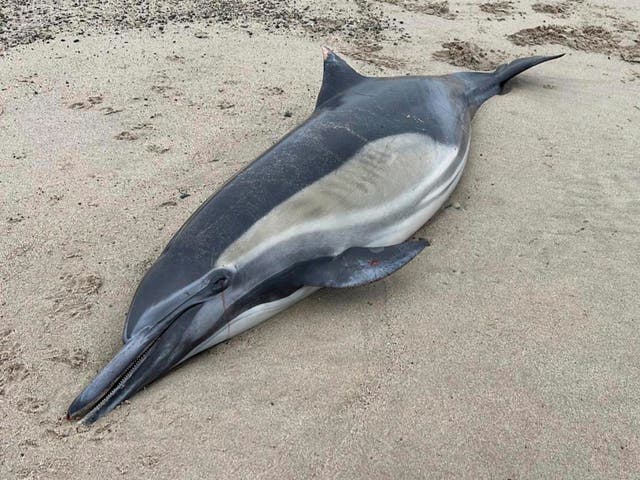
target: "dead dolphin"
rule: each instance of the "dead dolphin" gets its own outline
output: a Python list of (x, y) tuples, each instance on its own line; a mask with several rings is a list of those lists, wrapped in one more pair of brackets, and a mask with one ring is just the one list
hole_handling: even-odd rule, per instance
[(68, 418), (91, 423), (186, 359), (254, 326), (322, 287), (352, 287), (379, 280), (405, 265), (428, 244), (423, 240), (407, 240), (442, 207), (460, 179), (468, 156), (471, 118), (484, 101), (501, 92), (507, 80), (531, 67), (560, 56), (522, 58), (488, 73), (468, 72), (439, 76), (407, 76), (392, 78), (376, 78), (360, 75), (331, 50), (324, 48), (324, 77), (312, 116), (229, 181), (190, 217), (144, 276), (134, 296), (125, 324), (122, 349), (68, 408)]

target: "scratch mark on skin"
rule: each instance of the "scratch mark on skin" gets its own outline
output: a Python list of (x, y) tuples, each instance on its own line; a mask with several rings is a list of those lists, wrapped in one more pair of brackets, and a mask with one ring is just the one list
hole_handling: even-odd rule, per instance
[(352, 135), (366, 143), (370, 140), (369, 139), (363, 136), (346, 125), (340, 125), (334, 124), (331, 126), (335, 129), (340, 129), (345, 130), (352, 134)]
[(363, 96), (372, 98), (376, 98), (375, 97), (374, 95), (367, 94), (360, 92), (355, 91), (351, 93), (359, 96)]
[[(221, 293), (221, 300), (223, 308), (222, 312), (226, 312), (227, 310), (225, 295), (225, 291), (223, 290)], [(230, 332), (231, 322), (227, 322), (226, 329), (227, 327), (227, 338), (231, 337), (230, 336)]]

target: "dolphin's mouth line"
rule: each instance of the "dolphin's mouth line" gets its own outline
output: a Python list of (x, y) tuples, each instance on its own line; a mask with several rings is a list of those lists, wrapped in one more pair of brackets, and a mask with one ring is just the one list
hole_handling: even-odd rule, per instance
[[(94, 418), (100, 417), (100, 410), (106, 406), (117, 395), (123, 391), (126, 387), (127, 383), (138, 370), (141, 365), (150, 354), (153, 348), (179, 317), (186, 311), (197, 305), (205, 302), (211, 299), (213, 295), (207, 295), (199, 296), (197, 295), (177, 307), (161, 322), (147, 334), (150, 339), (145, 342), (146, 344), (131, 362), (121, 370), (103, 391), (82, 408), (72, 413), (67, 413), (67, 419), (70, 420), (76, 419), (84, 423), (92, 423)], [(155, 331), (155, 335), (151, 334)]]
[(73, 416), (80, 417), (79, 421), (83, 422), (97, 412), (117, 394), (124, 387), (126, 383), (138, 369), (141, 364), (148, 356), (150, 351), (159, 340), (163, 332), (154, 339), (123, 372), (123, 373), (116, 378), (111, 386), (97, 399), (85, 408), (86, 412), (80, 412)]

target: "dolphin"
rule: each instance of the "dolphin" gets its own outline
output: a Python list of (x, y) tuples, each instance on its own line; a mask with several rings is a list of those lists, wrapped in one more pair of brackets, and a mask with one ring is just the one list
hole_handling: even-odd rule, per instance
[(492, 72), (462, 72), (439, 76), (367, 77), (357, 72), (335, 53), (323, 46), (324, 67), (322, 83), (313, 114), (213, 194), (181, 227), (142, 279), (128, 311), (123, 336), (124, 346), (70, 405), (66, 418), (92, 423), (143, 388), (189, 358), (251, 328), (323, 287), (341, 288), (358, 286), (384, 278), (409, 262), (429, 244), (425, 239), (410, 239), (443, 205), (461, 178), (468, 157), (471, 121), (478, 108), (490, 97), (502, 93), (506, 82), (526, 69), (563, 55), (522, 58), (501, 66)]

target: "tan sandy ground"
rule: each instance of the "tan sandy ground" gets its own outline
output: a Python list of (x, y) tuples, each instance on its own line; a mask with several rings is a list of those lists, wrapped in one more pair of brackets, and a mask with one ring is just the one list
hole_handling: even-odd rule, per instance
[[(348, 35), (297, 28), (268, 33), (256, 19), (243, 28), (217, 23), (169, 24), (162, 35), (152, 29), (97, 33), (74, 44), (70, 35), (7, 49), (0, 61), (0, 324), (0, 478), (323, 478), (637, 478), (640, 474), (640, 258), (640, 65), (629, 56), (638, 34), (640, 7), (632, 0), (604, 8), (605, 3), (564, 2), (562, 16), (533, 10), (525, 0), (482, 11), (476, 2), (450, 2), (448, 14), (418, 2), (376, 3), (383, 16), (403, 22), (404, 32), (391, 29), (376, 41), (382, 49), (374, 53)], [(89, 429), (64, 420), (67, 404), (119, 348), (124, 315), (138, 280), (178, 227), (219, 185), (311, 113), (321, 76), (320, 44), (329, 43), (367, 74), (443, 73), (462, 69), (431, 57), (455, 39), (472, 42), (487, 54), (463, 59), (442, 51), (437, 58), (468, 65), (538, 53), (566, 52), (568, 56), (523, 75), (508, 95), (491, 99), (476, 116), (469, 167), (448, 208), (420, 232), (433, 245), (402, 271), (372, 286), (344, 291), (322, 291), (256, 329), (203, 354), (139, 394)], [(541, 25), (564, 25), (565, 45), (516, 46), (505, 35)], [(617, 39), (601, 46), (587, 30), (585, 45), (574, 30), (587, 25), (603, 27)]]

